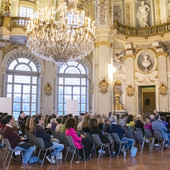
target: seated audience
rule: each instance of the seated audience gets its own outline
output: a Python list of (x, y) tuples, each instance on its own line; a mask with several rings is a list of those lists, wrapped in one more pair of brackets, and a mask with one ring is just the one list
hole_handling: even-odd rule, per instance
[(166, 121), (166, 117), (165, 116), (161, 116), (162, 123), (163, 123), (166, 128), (168, 124)]
[(61, 126), (60, 131), (61, 133), (65, 133), (66, 128), (65, 125), (66, 121), (68, 118), (67, 114), (66, 116), (63, 117)]
[(142, 116), (141, 115), (137, 115), (136, 121), (135, 124), (135, 128), (137, 128), (141, 129), (144, 134), (144, 125), (142, 121)]
[(119, 125), (122, 127), (124, 127), (126, 125), (125, 116), (124, 114), (121, 114), (119, 121)]
[(98, 122), (98, 126), (103, 132), (104, 119), (103, 117), (99, 117)]
[(14, 116), (9, 115), (7, 117), (6, 115), (5, 121), (4, 119), (6, 125), (5, 126), (3, 132), (3, 134), (4, 138), (8, 139), (12, 149), (16, 149), (22, 151), (23, 151), (23, 156), (22, 160), (25, 168), (25, 166), (27, 167), (28, 162), (32, 154), (35, 149), (33, 146), (31, 146), (27, 149), (23, 148), (22, 146), (22, 142), (21, 138), (13, 129), (13, 122), (15, 121), (13, 117)]
[(170, 138), (170, 134), (166, 132), (168, 131), (166, 127), (164, 125), (160, 119), (160, 117), (159, 113), (156, 113), (155, 117), (155, 121), (152, 122), (152, 129), (156, 131), (157, 130), (161, 131), (162, 133), (163, 138), (169, 142)]
[(111, 120), (107, 117), (104, 118), (103, 132), (109, 133), (110, 121)]
[(135, 122), (133, 120), (133, 115), (128, 115), (126, 122), (126, 126), (135, 128)]
[(91, 151), (91, 147), (88, 140), (84, 135), (80, 134), (80, 138), (76, 133), (75, 128), (75, 123), (76, 123), (74, 118), (69, 118), (68, 120), (67, 118), (66, 125), (66, 130), (65, 134), (71, 136), (75, 145), (79, 151), (81, 157), (83, 157), (83, 152), (82, 148), (84, 147), (86, 156), (86, 158), (88, 158)]
[(34, 133), (36, 137), (39, 137), (43, 139), (45, 146), (45, 148), (51, 148), (55, 150), (52, 153), (46, 157), (49, 162), (53, 164), (56, 163), (56, 155), (61, 151), (64, 149), (64, 145), (63, 144), (59, 144), (56, 142), (51, 142), (50, 137), (50, 136), (43, 128), (44, 123), (44, 119), (42, 115), (38, 115), (40, 116), (36, 116), (36, 119), (35, 117), (34, 121), (36, 125), (34, 129)]
[(150, 119), (148, 118), (146, 118), (145, 122), (144, 129), (149, 129), (153, 134), (152, 123), (150, 123)]
[[(58, 118), (57, 119), (57, 126), (55, 127), (55, 131), (60, 132), (62, 124), (62, 118), (60, 117)], [(51, 128), (51, 130), (52, 130), (52, 129)]]
[(151, 124), (155, 119), (155, 116), (153, 115), (154, 114), (150, 115), (150, 120)]
[(90, 129), (90, 133), (93, 134), (98, 134), (100, 138), (102, 143), (110, 143), (110, 141), (102, 132), (102, 131), (98, 126), (98, 122), (96, 118), (92, 118), (90, 121), (89, 125)]
[(121, 141), (127, 141), (128, 143), (128, 145), (126, 149), (131, 149), (131, 148), (135, 143), (134, 139), (129, 138), (125, 137), (124, 136), (125, 131), (124, 130), (121, 126), (117, 124), (117, 116), (113, 115), (111, 118), (110, 133), (117, 133)]

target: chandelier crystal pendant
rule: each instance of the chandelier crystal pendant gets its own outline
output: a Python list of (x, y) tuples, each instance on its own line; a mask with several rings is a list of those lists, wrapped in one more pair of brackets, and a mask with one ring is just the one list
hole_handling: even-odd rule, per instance
[(36, 17), (31, 20), (27, 27), (27, 46), (32, 52), (32, 53), (41, 58), (52, 61), (58, 64), (62, 64), (69, 61), (74, 61), (78, 59), (81, 59), (86, 56), (90, 54), (94, 47), (95, 25), (93, 20), (92, 22), (90, 18), (85, 17), (85, 13), (82, 9), (80, 12), (77, 8), (77, 4), (76, 0), (74, 0), (74, 6), (72, 9), (68, 9), (65, 2), (61, 2), (57, 9), (51, 8), (47, 8), (43, 9), (38, 13)]

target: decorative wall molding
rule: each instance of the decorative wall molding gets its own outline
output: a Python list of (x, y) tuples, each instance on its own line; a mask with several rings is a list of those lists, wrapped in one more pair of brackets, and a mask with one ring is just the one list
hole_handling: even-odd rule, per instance
[(95, 43), (95, 48), (97, 48), (102, 45), (107, 45), (105, 46), (111, 47), (111, 43), (107, 41), (97, 41), (99, 42)]
[(133, 86), (132, 85), (128, 85), (127, 89), (126, 87), (127, 96), (131, 97), (134, 96), (135, 90)]
[(106, 81), (104, 77), (99, 83), (100, 92), (104, 94), (109, 91), (108, 90), (109, 85), (107, 81)]
[(50, 96), (52, 92), (52, 88), (49, 82), (47, 82), (47, 84), (44, 88), (45, 95)]
[(168, 87), (163, 83), (161, 83), (159, 87), (159, 91), (160, 95), (164, 95), (164, 97), (167, 93)]

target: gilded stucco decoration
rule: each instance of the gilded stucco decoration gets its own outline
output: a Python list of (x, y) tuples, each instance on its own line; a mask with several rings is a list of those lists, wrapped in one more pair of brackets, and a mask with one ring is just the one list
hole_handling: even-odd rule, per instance
[(103, 78), (99, 83), (100, 92), (104, 94), (109, 91), (108, 90), (109, 85), (105, 78)]
[(120, 5), (114, 5), (113, 10), (114, 21), (115, 20), (116, 20), (120, 22), (121, 22), (121, 17), (122, 13)]
[(163, 83), (161, 83), (159, 89), (160, 96), (161, 95), (166, 95), (167, 93), (168, 87)]
[(120, 103), (120, 98), (122, 94), (123, 93), (121, 89), (122, 87), (122, 82), (120, 80), (116, 80), (114, 83), (113, 89), (114, 95), (114, 110), (124, 110), (124, 108), (123, 104)]
[(155, 0), (156, 8), (156, 12), (157, 24), (161, 24), (161, 20), (160, 7), (160, 0)]
[(130, 97), (134, 96), (135, 90), (133, 86), (132, 85), (128, 85), (128, 87), (126, 89), (127, 95)]
[(49, 82), (48, 82), (46, 86), (44, 87), (45, 95), (49, 96), (49, 94), (50, 96), (52, 92), (52, 88)]
[(5, 16), (9, 16), (10, 14), (10, 10), (11, 4), (9, 0), (4, 0), (3, 11)]
[(130, 27), (130, 3), (126, 3), (126, 25), (129, 25)]
[(106, 15), (107, 11), (107, 10), (104, 3), (102, 3), (99, 8), (99, 12), (100, 10), (99, 15), (100, 21), (100, 25), (106, 25), (106, 21), (107, 13)]

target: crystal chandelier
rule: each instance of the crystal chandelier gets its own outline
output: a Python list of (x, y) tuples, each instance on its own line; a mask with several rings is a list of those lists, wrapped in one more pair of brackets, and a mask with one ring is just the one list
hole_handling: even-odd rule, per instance
[(52, 61), (59, 64), (63, 64), (65, 62), (80, 59), (88, 55), (94, 48), (94, 44), (95, 28), (94, 21), (87, 17), (85, 17), (85, 13), (82, 9), (80, 12), (77, 8), (77, 2), (74, 0), (74, 6), (72, 9), (68, 9), (65, 2), (61, 2), (58, 8), (54, 9), (53, 7), (42, 9), (37, 15), (37, 16), (32, 19), (28, 25), (27, 30), (27, 36), (28, 34), (27, 42), (27, 46), (32, 52), (32, 53), (41, 58)]

